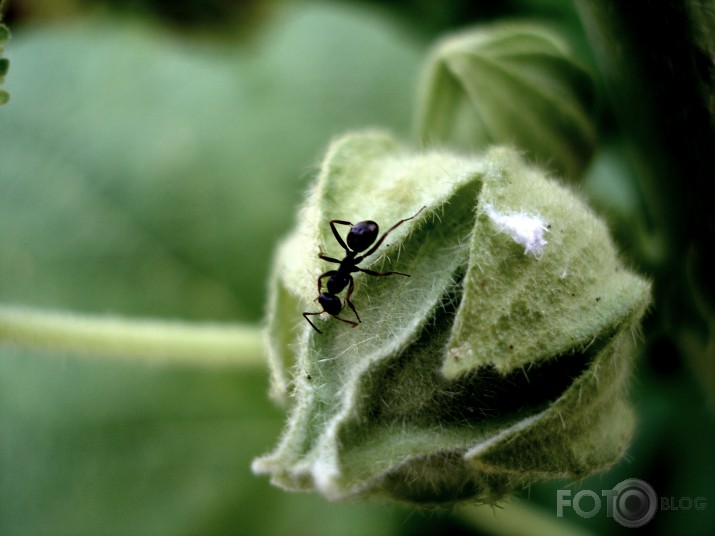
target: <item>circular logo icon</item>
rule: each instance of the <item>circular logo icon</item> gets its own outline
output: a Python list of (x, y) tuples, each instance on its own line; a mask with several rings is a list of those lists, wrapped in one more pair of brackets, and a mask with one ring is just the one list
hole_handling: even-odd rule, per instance
[(646, 482), (642, 480), (632, 478), (625, 480), (614, 486), (613, 513), (613, 519), (624, 527), (633, 528), (641, 527), (650, 521), (654, 516), (656, 512), (658, 504), (658, 498), (653, 488)]

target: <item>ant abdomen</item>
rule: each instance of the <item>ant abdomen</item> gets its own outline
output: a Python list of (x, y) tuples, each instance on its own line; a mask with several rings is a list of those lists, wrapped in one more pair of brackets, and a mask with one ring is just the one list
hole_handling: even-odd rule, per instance
[(333, 316), (338, 315), (342, 308), (342, 303), (341, 299), (337, 296), (333, 294), (329, 293), (321, 293), (318, 298), (319, 304), (323, 307), (324, 311)]

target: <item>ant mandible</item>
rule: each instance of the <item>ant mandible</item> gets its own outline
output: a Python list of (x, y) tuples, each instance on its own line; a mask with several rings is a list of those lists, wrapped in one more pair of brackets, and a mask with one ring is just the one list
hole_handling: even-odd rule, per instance
[[(316, 312), (304, 312), (303, 316), (318, 333), (322, 333), (308, 317), (326, 312), (336, 319), (355, 327), (361, 322), (359, 315), (350, 299), (355, 287), (354, 280), (351, 274), (357, 272), (362, 272), (372, 276), (378, 276), (401, 275), (409, 278), (409, 274), (395, 271), (379, 272), (359, 267), (358, 264), (366, 258), (376, 252), (385, 239), (391, 232), (404, 223), (414, 218), (427, 207), (423, 207), (411, 217), (400, 220), (384, 233), (374, 244), (379, 232), (379, 227), (377, 223), (371, 220), (361, 221), (355, 224), (342, 220), (333, 220), (329, 222), (332, 232), (337, 242), (346, 252), (345, 257), (341, 260), (326, 256), (321, 251), (318, 256), (323, 260), (338, 264), (337, 270), (330, 270), (319, 276), (317, 282), (319, 296), (316, 300), (324, 310)], [(343, 303), (337, 295), (347, 287), (345, 302), (355, 314), (357, 321), (349, 320), (338, 316), (343, 308)], [(337, 224), (351, 226), (346, 238), (347, 243), (343, 240), (335, 226)], [(327, 286), (327, 291), (323, 292), (322, 280), (328, 277)]]

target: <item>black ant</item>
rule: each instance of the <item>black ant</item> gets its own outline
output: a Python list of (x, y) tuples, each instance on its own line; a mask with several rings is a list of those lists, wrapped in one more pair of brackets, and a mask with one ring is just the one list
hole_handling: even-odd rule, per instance
[[(354, 280), (351, 274), (357, 272), (362, 272), (372, 276), (378, 276), (401, 275), (409, 278), (409, 274), (395, 271), (378, 272), (356, 266), (367, 257), (375, 253), (385, 239), (391, 232), (404, 223), (415, 218), (426, 207), (422, 207), (416, 214), (411, 217), (400, 220), (384, 233), (370, 249), (379, 234), (379, 227), (377, 223), (371, 220), (361, 221), (355, 224), (342, 220), (333, 220), (329, 222), (332, 232), (340, 246), (345, 250), (346, 254), (342, 260), (329, 257), (320, 252), (319, 258), (339, 265), (338, 269), (328, 271), (319, 276), (317, 282), (319, 295), (317, 300), (324, 311), (312, 312), (304, 312), (303, 316), (318, 333), (322, 333), (308, 317), (326, 312), (338, 320), (356, 327), (361, 321), (359, 316), (353, 304), (350, 300), (355, 287)], [(343, 308), (343, 303), (337, 295), (347, 287), (345, 302), (352, 310), (358, 321), (349, 320), (338, 316)], [(346, 238), (347, 243), (343, 240), (335, 226), (337, 224), (351, 226)], [(327, 291), (323, 292), (322, 280), (328, 277), (327, 286)], [(369, 249), (361, 255), (357, 255)]]

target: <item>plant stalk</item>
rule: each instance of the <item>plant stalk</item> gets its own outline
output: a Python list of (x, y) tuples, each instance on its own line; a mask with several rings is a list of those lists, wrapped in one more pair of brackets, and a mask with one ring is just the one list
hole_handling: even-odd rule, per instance
[(0, 344), (10, 344), (51, 350), (56, 353), (70, 352), (96, 357), (117, 357), (201, 364), (249, 366), (260, 366), (264, 361), (264, 348), (260, 326), (244, 324), (226, 324), (177, 322), (151, 319), (134, 319), (112, 316), (87, 315), (64, 312), (51, 312), (19, 307), (0, 306)]

